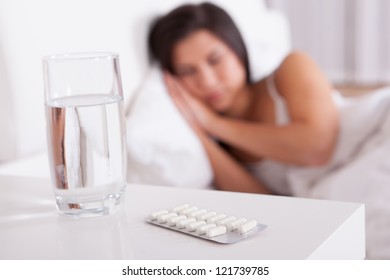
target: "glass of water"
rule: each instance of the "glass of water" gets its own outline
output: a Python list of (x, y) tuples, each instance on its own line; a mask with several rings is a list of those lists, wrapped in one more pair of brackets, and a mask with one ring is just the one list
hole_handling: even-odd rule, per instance
[(43, 58), (43, 62), (47, 132), (50, 169), (58, 211), (62, 214), (78, 217), (97, 216), (113, 213), (121, 207), (126, 184), (126, 142), (122, 87), (118, 55), (114, 53), (96, 52), (94, 53), (75, 53), (50, 55)]

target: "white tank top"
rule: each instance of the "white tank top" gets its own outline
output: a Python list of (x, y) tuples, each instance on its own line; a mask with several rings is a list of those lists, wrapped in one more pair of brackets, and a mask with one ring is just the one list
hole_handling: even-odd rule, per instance
[(266, 78), (266, 87), (269, 94), (274, 103), (275, 109), (276, 124), (281, 126), (284, 125), (288, 124), (290, 121), (289, 113), (288, 112), (288, 108), (285, 101), (281, 95), (279, 93), (276, 88), (276, 87), (273, 74)]
[[(265, 159), (257, 163), (252, 163), (247, 165), (247, 169), (257, 178), (270, 190), (275, 194), (284, 195), (292, 195), (289, 189), (287, 180), (285, 175), (289, 166), (285, 164), (276, 161)], [(287, 104), (283, 98), (279, 93), (276, 88), (273, 75), (271, 75), (266, 78), (266, 84), (267, 90), (270, 96), (274, 103), (275, 109), (275, 114), (276, 124), (280, 126), (288, 124), (290, 120)]]

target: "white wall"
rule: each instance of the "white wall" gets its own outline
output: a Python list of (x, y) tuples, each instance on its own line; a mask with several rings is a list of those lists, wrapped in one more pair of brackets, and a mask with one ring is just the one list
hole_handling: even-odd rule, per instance
[[(156, 15), (163, 13), (178, 5), (189, 1), (179, 0), (144, 0), (140, 1), (120, 0), (106, 0), (102, 1), (90, 0), (36, 0), (32, 1), (24, 0), (0, 0), (0, 129), (1, 133), (0, 152), (0, 161), (5, 159), (16, 158), (42, 151), (46, 149), (46, 136), (44, 114), (43, 79), (41, 57), (53, 53), (81, 51), (110, 51), (119, 52), (125, 101), (130, 99), (131, 93), (135, 90), (148, 67), (147, 59), (146, 36), (150, 19)], [(226, 8), (229, 12), (240, 16), (243, 21), (247, 21), (254, 17), (260, 16), (265, 9), (264, 1), (258, 0), (213, 0)], [(260, 28), (254, 24), (251, 31), (273, 33), (268, 27)], [(202, 2), (202, 0), (194, 0), (193, 2)]]

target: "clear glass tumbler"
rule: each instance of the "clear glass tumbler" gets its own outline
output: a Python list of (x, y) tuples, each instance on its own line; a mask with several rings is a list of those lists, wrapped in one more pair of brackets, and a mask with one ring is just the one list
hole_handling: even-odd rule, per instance
[(116, 53), (95, 52), (93, 53), (75, 53), (50, 55), (43, 58), (46, 118), (49, 158), (52, 181), (58, 210), (62, 214), (78, 217), (97, 216), (113, 213), (121, 207), (126, 184), (126, 144), (125, 121), (119, 59)]

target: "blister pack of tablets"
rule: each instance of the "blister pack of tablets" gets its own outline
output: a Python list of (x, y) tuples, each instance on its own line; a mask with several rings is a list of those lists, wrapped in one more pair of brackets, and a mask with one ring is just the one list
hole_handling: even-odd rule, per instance
[(234, 243), (252, 236), (265, 229), (267, 226), (253, 219), (249, 219), (244, 217), (237, 218), (233, 216), (208, 210), (187, 204), (183, 204), (175, 207), (156, 211), (150, 214), (145, 220), (149, 223), (197, 237), (221, 243)]

